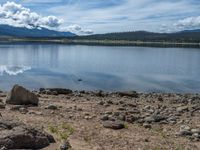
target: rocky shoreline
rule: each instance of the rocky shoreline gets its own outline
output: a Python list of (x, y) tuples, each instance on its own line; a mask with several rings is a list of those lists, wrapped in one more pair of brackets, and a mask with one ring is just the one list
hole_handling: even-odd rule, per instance
[[(85, 150), (163, 150), (196, 150), (200, 149), (200, 94), (150, 93), (138, 93), (134, 91), (122, 92), (107, 92), (99, 91), (95, 92), (89, 91), (74, 91), (67, 89), (61, 89), (57, 88), (51, 89), (41, 89), (37, 91), (30, 92), (22, 87), (16, 85), (10, 92), (0, 92), (0, 113), (2, 116), (0, 119), (0, 149), (9, 149), (8, 142), (15, 142), (17, 136), (20, 139), (29, 136), (33, 144), (35, 142), (35, 147), (27, 147), (27, 143), (16, 147), (13, 146), (12, 148), (23, 149), (35, 149), (37, 144), (38, 138), (47, 139), (52, 136), (47, 144), (40, 146), (41, 149), (50, 150), (62, 149)], [(13, 128), (4, 128), (11, 124), (15, 123), (24, 124), (21, 126), (13, 126)], [(10, 138), (12, 134), (13, 139)], [(28, 133), (25, 129), (29, 131)]]

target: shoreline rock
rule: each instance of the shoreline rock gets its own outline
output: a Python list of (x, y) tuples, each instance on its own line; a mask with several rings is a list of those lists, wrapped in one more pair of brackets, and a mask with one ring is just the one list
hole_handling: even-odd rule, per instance
[(8, 120), (2, 120), (1, 118), (0, 123), (0, 148), (11, 149), (39, 149), (44, 148), (50, 145), (50, 143), (54, 143), (55, 141), (53, 137), (45, 132), (28, 126), (22, 123), (20, 123)]
[(7, 96), (6, 100), (6, 104), (19, 105), (33, 105), (37, 106), (39, 101), (38, 97), (33, 93), (21, 86), (17, 85), (15, 85), (12, 89)]

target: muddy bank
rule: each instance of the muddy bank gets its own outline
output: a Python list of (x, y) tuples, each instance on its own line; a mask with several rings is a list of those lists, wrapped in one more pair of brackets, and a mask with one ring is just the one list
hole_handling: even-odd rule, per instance
[(37, 106), (27, 105), (19, 105), (5, 104), (6, 100), (7, 92), (0, 92), (0, 112), (3, 119), (15, 120), (31, 126), (35, 128), (41, 128), (47, 133), (53, 136), (56, 142), (46, 147), (45, 150), (51, 150), (60, 149), (64, 141), (68, 142), (71, 148), (75, 150), (131, 150), (135, 149), (146, 150), (170, 149), (175, 150), (193, 150), (200, 149), (200, 94), (184, 94), (152, 93), (122, 92), (109, 93), (100, 91), (96, 92), (78, 91), (73, 91), (65, 89), (40, 89), (40, 91), (34, 91), (39, 100)]

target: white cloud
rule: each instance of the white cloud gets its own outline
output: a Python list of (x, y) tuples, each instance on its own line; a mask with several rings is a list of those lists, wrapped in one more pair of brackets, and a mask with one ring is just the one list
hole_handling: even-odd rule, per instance
[(175, 26), (178, 26), (176, 27), (183, 29), (181, 28), (186, 29), (191, 29), (200, 28), (200, 16), (196, 16), (198, 17), (190, 17), (180, 20), (176, 23), (175, 22)]
[(93, 31), (89, 29), (83, 29), (80, 25), (74, 24), (75, 25), (71, 25), (67, 27), (61, 28), (61, 31), (67, 31), (72, 32), (79, 35), (86, 35), (93, 34)]
[[(86, 26), (91, 29), (97, 33), (117, 32), (122, 31), (145, 30), (156, 32), (160, 31), (159, 29), (162, 24), (168, 25), (168, 29), (163, 30), (163, 32), (175, 30), (170, 28), (175, 22), (181, 18), (191, 16), (200, 15), (199, 8), (200, 2), (196, 0), (135, 0), (111, 0), (114, 2), (120, 2), (119, 5), (110, 5), (106, 6), (101, 4), (111, 1), (103, 1), (97, 0), (89, 1), (73, 0), (74, 3), (70, 4), (63, 3), (62, 5), (55, 5), (45, 11), (49, 12), (47, 13), (52, 13), (63, 18), (68, 21), (64, 24), (78, 24), (82, 26)], [(64, 15), (66, 10), (73, 13), (69, 15)]]
[(92, 30), (86, 29), (88, 30), (84, 30), (78, 25), (73, 25), (65, 27), (61, 26), (63, 24), (64, 20), (59, 18), (55, 16), (43, 16), (35, 12), (33, 12), (29, 9), (24, 7), (20, 4), (16, 4), (15, 2), (9, 2), (9, 1), (4, 4), (0, 5), (0, 24), (7, 24), (12, 26), (21, 27), (25, 27), (30, 29), (35, 28), (40, 28), (42, 27), (55, 30), (61, 31), (69, 31), (78, 34), (91, 34), (93, 33)]
[(40, 15), (35, 12), (32, 12), (30, 9), (26, 8), (19, 4), (17, 4), (13, 2), (6, 2), (5, 4), (1, 5), (0, 6), (0, 24), (8, 24), (13, 26), (31, 28), (39, 27), (54, 28), (58, 27), (62, 24), (63, 20), (58, 18), (54, 16), (50, 16), (44, 17)]

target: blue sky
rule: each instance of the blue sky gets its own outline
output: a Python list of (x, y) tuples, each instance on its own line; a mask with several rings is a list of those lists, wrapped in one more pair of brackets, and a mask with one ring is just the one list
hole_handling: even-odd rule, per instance
[[(11, 1), (21, 5), (26, 8), (29, 8), (31, 12), (35, 12), (41, 16), (54, 16), (62, 21), (63, 23), (54, 21), (54, 23), (59, 23), (59, 30), (71, 30), (75, 32), (80, 32), (80, 34), (89, 33), (97, 33), (116, 32), (125, 31), (146, 30), (156, 32), (169, 32), (181, 30), (186, 29), (193, 29), (200, 28), (200, 0), (11, 0)], [(0, 0), (2, 5), (6, 3), (6, 0)], [(46, 21), (45, 25), (49, 24)]]

